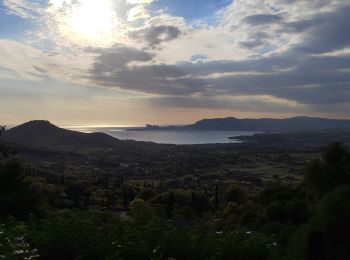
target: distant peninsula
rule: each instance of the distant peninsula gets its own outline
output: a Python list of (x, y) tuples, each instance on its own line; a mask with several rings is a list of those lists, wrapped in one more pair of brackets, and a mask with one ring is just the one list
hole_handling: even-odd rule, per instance
[(205, 119), (198, 121), (193, 124), (178, 126), (161, 126), (148, 124), (143, 128), (128, 129), (129, 131), (172, 130), (197, 130), (230, 131), (253, 131), (276, 132), (289, 132), (312, 131), (341, 130), (350, 130), (350, 120), (344, 119), (334, 119), (315, 117), (300, 116), (281, 119), (263, 118), (257, 119), (251, 119), (247, 118), (243, 119), (232, 117), (223, 118)]

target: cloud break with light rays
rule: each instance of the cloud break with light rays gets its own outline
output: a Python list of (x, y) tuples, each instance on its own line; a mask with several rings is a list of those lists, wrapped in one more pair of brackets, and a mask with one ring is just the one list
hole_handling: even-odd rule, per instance
[(5, 108), (1, 119), (11, 124), (39, 117), (50, 118), (59, 123), (120, 124), (140, 124), (151, 122), (162, 124), (173, 123), (187, 123), (201, 118), (226, 116), (251, 117), (282, 117), (294, 115), (305, 115), (344, 118), (349, 118), (350, 100), (350, 2), (341, 0), (266, 0), (217, 0), (192, 1), (148, 0), (31, 0), (4, 0), (0, 5), (0, 77), (1, 105)]

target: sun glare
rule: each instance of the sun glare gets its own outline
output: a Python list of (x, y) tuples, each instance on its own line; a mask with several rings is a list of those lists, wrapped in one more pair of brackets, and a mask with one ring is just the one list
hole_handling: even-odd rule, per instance
[(96, 45), (107, 45), (112, 42), (116, 32), (120, 24), (114, 8), (113, 2), (110, 0), (82, 0), (70, 3), (69, 8), (67, 8), (67, 1), (55, 0), (50, 1), (57, 14), (57, 10), (65, 10), (59, 20), (60, 24), (59, 27), (61, 32), (75, 42)]
[(72, 29), (83, 36), (88, 37), (97, 37), (106, 34), (110, 33), (113, 27), (113, 20), (114, 14), (110, 5), (109, 1), (92, 1), (86, 0), (88, 1), (83, 1), (81, 5), (72, 13), (71, 22)]

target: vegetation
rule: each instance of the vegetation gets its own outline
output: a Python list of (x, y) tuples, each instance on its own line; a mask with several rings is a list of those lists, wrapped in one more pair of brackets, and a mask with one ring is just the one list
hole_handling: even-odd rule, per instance
[(51, 151), (27, 147), (11, 147), (2, 141), (0, 150), (0, 258), (7, 259), (247, 259), (348, 259), (350, 255), (350, 207), (348, 201), (350, 194), (350, 155), (345, 145), (337, 142), (323, 148), (297, 150), (284, 148), (258, 150), (241, 145), (167, 146), (142, 144), (149, 149), (125, 150), (121, 153), (111, 152), (93, 152)]

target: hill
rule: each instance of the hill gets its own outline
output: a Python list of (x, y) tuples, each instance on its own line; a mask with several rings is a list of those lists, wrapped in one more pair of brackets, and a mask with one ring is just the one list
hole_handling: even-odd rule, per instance
[(124, 144), (124, 141), (119, 140), (103, 133), (84, 133), (60, 128), (52, 124), (48, 121), (40, 120), (33, 120), (5, 131), (3, 137), (6, 141), (30, 147), (57, 149), (69, 150), (98, 149), (112, 149)]
[(283, 132), (296, 131), (317, 131), (335, 129), (340, 130), (338, 129), (350, 128), (350, 120), (344, 120), (332, 119), (313, 117), (306, 117), (303, 116), (299, 117), (295, 117), (283, 119), (272, 119), (268, 118), (256, 119), (240, 119), (232, 117), (225, 118), (211, 119), (205, 119), (197, 122), (190, 127), (194, 129), (207, 130), (238, 130), (261, 131), (279, 131)]
[(143, 130), (220, 130), (253, 131), (276, 132), (310, 132), (330, 130), (350, 130), (350, 120), (341, 119), (333, 119), (314, 117), (299, 116), (290, 118), (280, 119), (263, 118), (259, 119), (241, 119), (233, 117), (222, 118), (206, 119), (201, 120), (189, 125), (181, 126), (176, 126), (160, 127), (152, 125), (147, 125)]

